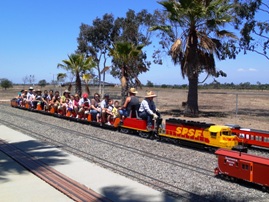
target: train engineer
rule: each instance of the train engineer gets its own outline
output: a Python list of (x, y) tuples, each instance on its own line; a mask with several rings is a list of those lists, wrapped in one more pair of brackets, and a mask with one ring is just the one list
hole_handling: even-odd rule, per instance
[(154, 101), (153, 102), (154, 97), (158, 97), (157, 96), (153, 91), (148, 91), (145, 96), (145, 98), (141, 103), (138, 111), (139, 117), (145, 120), (147, 120), (147, 129), (148, 131), (152, 130), (152, 121), (157, 119), (160, 115), (157, 111), (156, 108)]

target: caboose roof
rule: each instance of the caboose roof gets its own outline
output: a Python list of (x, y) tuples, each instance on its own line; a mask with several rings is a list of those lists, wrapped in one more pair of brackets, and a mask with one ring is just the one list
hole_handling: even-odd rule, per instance
[(262, 156), (257, 156), (249, 154), (242, 152), (241, 153), (237, 151), (224, 149), (219, 149), (214, 153), (217, 155), (225, 156), (229, 157), (243, 160), (257, 163), (269, 165), (269, 158), (261, 157)]

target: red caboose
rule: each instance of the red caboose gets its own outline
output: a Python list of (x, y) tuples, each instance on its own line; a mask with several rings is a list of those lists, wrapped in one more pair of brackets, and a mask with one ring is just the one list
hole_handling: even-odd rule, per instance
[(257, 184), (262, 185), (264, 189), (269, 190), (269, 158), (261, 157), (245, 153), (241, 153), (237, 151), (228, 150), (224, 149), (218, 149), (215, 153), (218, 157), (218, 166), (215, 170), (215, 174), (218, 175), (224, 176), (231, 179), (240, 179)]

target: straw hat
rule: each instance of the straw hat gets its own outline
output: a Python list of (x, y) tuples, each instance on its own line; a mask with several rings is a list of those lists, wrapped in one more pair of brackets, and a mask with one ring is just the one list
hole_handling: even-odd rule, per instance
[(63, 94), (67, 93), (71, 93), (69, 92), (71, 91), (65, 90)]
[(130, 88), (129, 93), (137, 94), (138, 93), (135, 88)]
[(29, 90), (33, 90), (33, 87), (29, 87)]
[(147, 92), (145, 97), (148, 98), (153, 97), (157, 97), (156, 93), (155, 95), (153, 91), (149, 91)]
[(39, 89), (37, 89), (36, 92), (43, 92)]

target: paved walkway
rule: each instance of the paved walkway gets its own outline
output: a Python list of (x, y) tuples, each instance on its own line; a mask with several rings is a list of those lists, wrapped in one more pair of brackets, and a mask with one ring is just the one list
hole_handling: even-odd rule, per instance
[[(83, 184), (98, 193), (113, 201), (126, 202), (143, 202), (141, 201), (160, 202), (165, 201), (172, 202), (176, 201), (165, 194), (115, 173), (112, 172), (61, 150), (50, 145), (46, 145), (39, 141), (12, 129), (0, 124), (0, 138), (6, 141), (41, 160), (58, 171)], [(49, 202), (58, 201), (72, 201), (72, 200), (37, 177), (18, 164), (5, 154), (0, 151), (0, 202), (27, 202), (31, 201), (36, 202), (51, 201)]]

